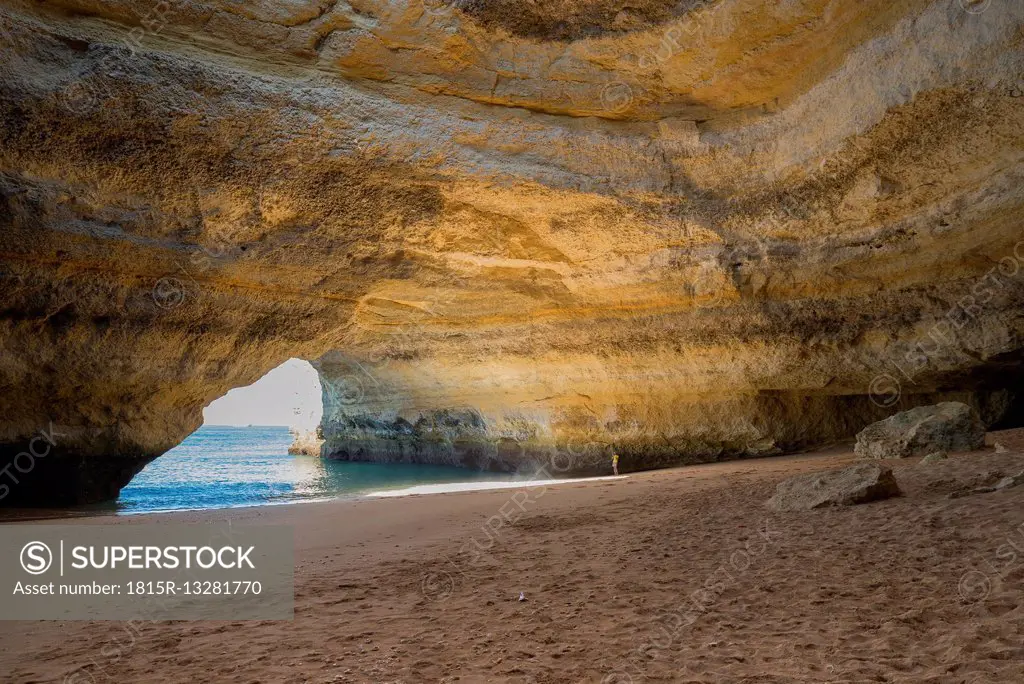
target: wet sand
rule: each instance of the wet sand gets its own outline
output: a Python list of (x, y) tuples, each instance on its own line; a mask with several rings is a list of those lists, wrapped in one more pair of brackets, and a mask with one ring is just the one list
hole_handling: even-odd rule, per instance
[(142, 623), (136, 638), (117, 622), (0, 622), (0, 681), (21, 682), (644, 682), (1024, 682), (1024, 487), (954, 499), (949, 493), (1024, 470), (1024, 430), (994, 436), (1011, 450), (954, 455), (948, 461), (924, 466), (913, 460), (892, 463), (905, 496), (859, 507), (779, 514), (763, 508), (778, 481), (791, 474), (840, 466), (856, 460), (849, 450), (641, 473), (623, 479), (535, 488), (139, 516), (76, 517), (61, 523), (114, 525), (231, 520), (238, 523), (294, 525), (296, 544), (296, 609), (294, 621)]

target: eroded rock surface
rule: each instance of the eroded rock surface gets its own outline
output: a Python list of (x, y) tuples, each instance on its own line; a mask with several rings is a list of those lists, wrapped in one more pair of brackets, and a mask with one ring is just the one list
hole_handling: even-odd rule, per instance
[(870, 425), (856, 435), (855, 452), (860, 456), (877, 459), (906, 458), (932, 454), (936, 452), (969, 451), (981, 448), (985, 440), (985, 425), (976, 411), (968, 405), (957, 402), (944, 402), (933, 406), (923, 406), (895, 414), (889, 418)]
[(823, 507), (856, 505), (898, 496), (901, 492), (890, 467), (875, 463), (862, 463), (843, 469), (795, 476), (781, 482), (777, 487), (775, 495), (766, 503), (768, 507), (778, 511), (794, 511), (818, 509)]
[(1024, 189), (1023, 4), (993, 1), (976, 13), (953, 1), (724, 0), (675, 3), (352, 0), (126, 2), (122, 0), (0, 1), (0, 383), (0, 469), (52, 422), (62, 436), (47, 457), (32, 460), (0, 504), (78, 503), (110, 497), (143, 465), (198, 427), (203, 405), (295, 356), (317, 361), (325, 387), (324, 447), (336, 457), (414, 460), (531, 472), (554, 463), (566, 472), (592, 472), (617, 451), (624, 470), (792, 450), (844, 438), (898, 410), (951, 399), (971, 404), (990, 422), (1017, 411), (1024, 329)]
[(316, 431), (293, 431), (293, 441), (288, 450), (289, 455), (297, 455), (320, 456), (322, 455), (323, 440), (318, 435)]

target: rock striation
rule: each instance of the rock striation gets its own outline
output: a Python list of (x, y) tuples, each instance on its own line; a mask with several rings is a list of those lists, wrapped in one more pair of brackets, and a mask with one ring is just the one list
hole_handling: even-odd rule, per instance
[[(63, 505), (110, 499), (141, 468), (196, 429), (204, 405), (295, 356), (314, 361), (324, 385), (323, 453), (339, 458), (445, 463), (512, 471), (600, 472), (613, 450), (626, 470), (795, 450), (845, 438), (897, 411), (948, 400), (969, 404), (990, 424), (1022, 413), (1017, 392), (1024, 369), (1024, 191), (1023, 4), (1014, 2), (839, 0), (581, 1), (439, 0), (174, 0), (139, 4), (116, 0), (0, 1), (0, 383), (1, 505)], [(39, 434), (52, 426), (58, 435), (46, 455)]]

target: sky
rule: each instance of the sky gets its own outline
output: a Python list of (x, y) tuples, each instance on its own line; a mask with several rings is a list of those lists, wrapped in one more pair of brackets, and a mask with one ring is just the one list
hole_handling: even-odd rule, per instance
[(283, 425), (311, 431), (319, 424), (322, 413), (321, 385), (317, 373), (308, 362), (292, 358), (268, 373), (254, 384), (229, 391), (226, 395), (216, 400), (204, 409), (204, 425)]

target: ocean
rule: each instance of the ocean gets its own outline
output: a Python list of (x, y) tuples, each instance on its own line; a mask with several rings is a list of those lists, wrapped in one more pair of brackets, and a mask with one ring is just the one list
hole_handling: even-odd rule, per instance
[(506, 482), (514, 480), (513, 476), (443, 466), (357, 463), (328, 460), (312, 456), (293, 456), (286, 453), (293, 439), (287, 427), (271, 426), (232, 427), (204, 425), (179, 445), (151, 463), (123, 489), (116, 503), (117, 512), (126, 513), (225, 508), (260, 505), (271, 505), (362, 496), (368, 493), (395, 490), (424, 485), (475, 482)]

